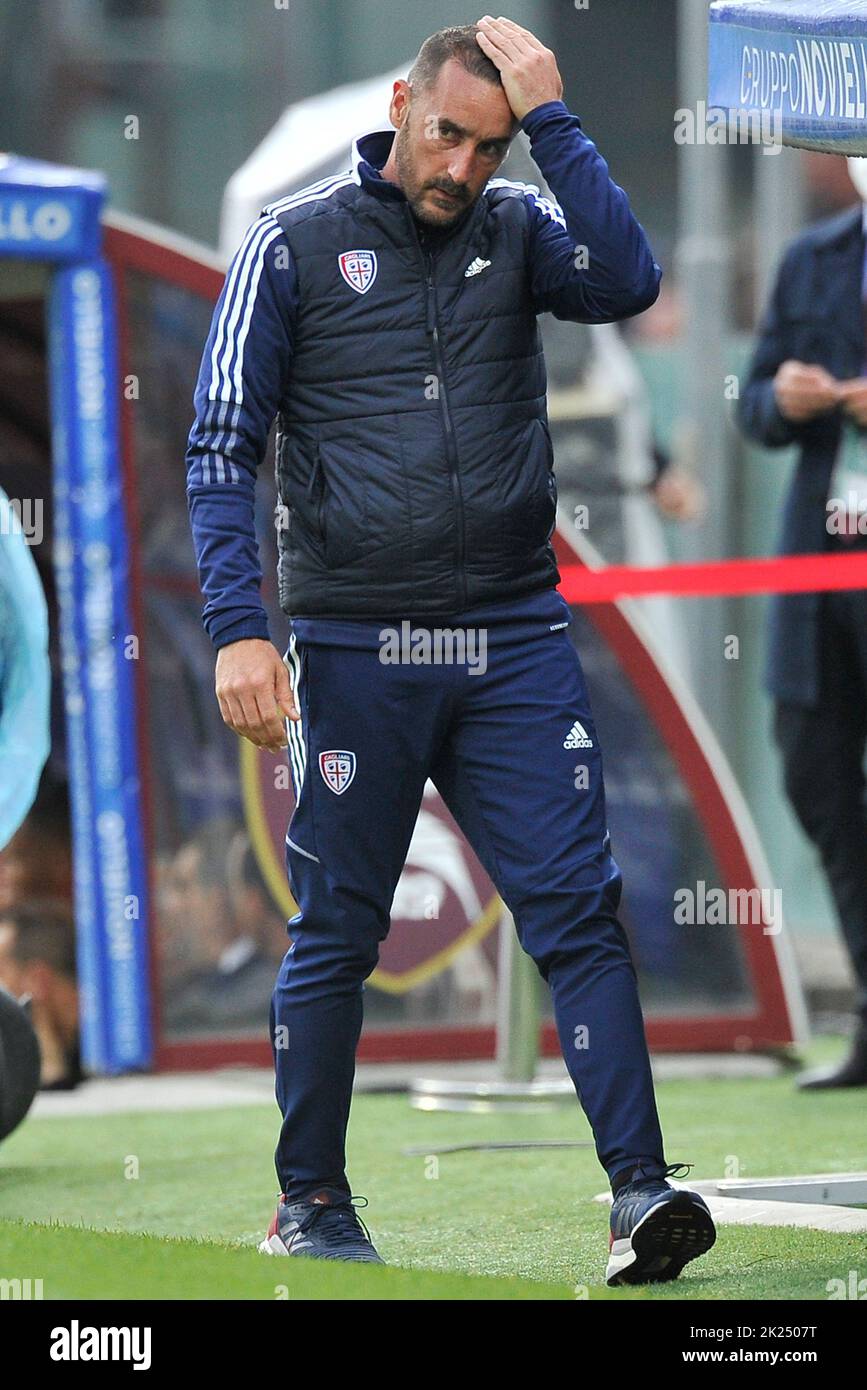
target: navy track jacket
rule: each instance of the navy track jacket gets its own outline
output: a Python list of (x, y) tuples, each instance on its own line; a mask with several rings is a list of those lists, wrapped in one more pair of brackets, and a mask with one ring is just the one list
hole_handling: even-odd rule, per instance
[(187, 456), (187, 493), (209, 637), (217, 648), (245, 637), (269, 638), (254, 523), (254, 484), (271, 425), (277, 419), (279, 598), (286, 615), (331, 618), (448, 617), (496, 599), (514, 599), (555, 586), (559, 578), (550, 541), (557, 507), (545, 405), (545, 374), (536, 316), (546, 311), (575, 322), (611, 322), (640, 313), (657, 299), (661, 272), (623, 191), (610, 179), (606, 163), (562, 101), (553, 101), (532, 110), (522, 121), (533, 155), (557, 202), (530, 186), (494, 178), (446, 236), (425, 236), (400, 189), (380, 176), (395, 132), (377, 131), (355, 142), (351, 170), (269, 205), (251, 226), (228, 271), (202, 358)]

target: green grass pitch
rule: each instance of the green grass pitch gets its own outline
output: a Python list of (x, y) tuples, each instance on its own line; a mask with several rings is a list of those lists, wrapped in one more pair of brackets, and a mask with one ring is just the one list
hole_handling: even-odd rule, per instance
[[(602, 1283), (607, 1247), (607, 1209), (589, 1200), (606, 1185), (592, 1149), (444, 1154), (437, 1160), (404, 1154), (405, 1148), (505, 1139), (590, 1140), (589, 1128), (577, 1106), (542, 1115), (438, 1115), (412, 1111), (402, 1096), (357, 1096), (350, 1134), (350, 1172), (355, 1190), (371, 1201), (364, 1215), (389, 1268), (369, 1268), (260, 1257), (255, 1248), (272, 1215), (276, 1186), (271, 1160), (279, 1116), (272, 1105), (166, 1113), (138, 1113), (96, 1117), (28, 1119), (0, 1148), (0, 1278), (42, 1279), (45, 1299), (103, 1298), (226, 1299), (746, 1299), (828, 1299), (827, 1282), (867, 1268), (867, 1233), (856, 1236), (764, 1227), (721, 1227), (715, 1248), (670, 1285), (608, 1291)], [(777, 1078), (661, 1081), (658, 1096), (670, 1160), (691, 1161), (694, 1177), (724, 1176), (736, 1161), (742, 1176), (865, 1169), (864, 1091), (809, 1096), (796, 1093), (790, 1075)], [(840, 1054), (840, 1042), (812, 1046), (812, 1057)]]

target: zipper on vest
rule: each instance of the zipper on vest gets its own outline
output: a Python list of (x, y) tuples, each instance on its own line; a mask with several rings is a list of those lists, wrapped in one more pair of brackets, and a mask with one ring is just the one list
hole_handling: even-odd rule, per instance
[(456, 536), (456, 573), (459, 589), (461, 610), (467, 606), (467, 589), (464, 565), (465, 537), (463, 502), (458, 466), (456, 438), (449, 404), (438, 318), (433, 254), (422, 249), (411, 211), (407, 206), (407, 213), (425, 272), (426, 294), (426, 328), (432, 342), (438, 388), (438, 400), (457, 517)]

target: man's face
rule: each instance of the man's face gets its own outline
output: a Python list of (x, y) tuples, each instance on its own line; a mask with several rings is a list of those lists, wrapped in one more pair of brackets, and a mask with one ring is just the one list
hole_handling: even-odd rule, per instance
[(417, 219), (435, 227), (449, 227), (476, 200), (505, 157), (516, 122), (502, 87), (471, 75), (456, 60), (449, 60), (441, 69), (433, 87), (413, 94), (405, 82), (398, 85), (391, 104), (391, 122), (398, 127), (393, 154), (400, 185)]

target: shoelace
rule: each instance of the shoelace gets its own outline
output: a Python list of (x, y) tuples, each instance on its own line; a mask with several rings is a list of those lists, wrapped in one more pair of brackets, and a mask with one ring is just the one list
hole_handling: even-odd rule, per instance
[(299, 1223), (298, 1229), (292, 1236), (288, 1249), (304, 1233), (309, 1232), (314, 1225), (322, 1226), (324, 1235), (335, 1244), (354, 1244), (362, 1232), (365, 1239), (372, 1244), (369, 1231), (362, 1219), (357, 1215), (357, 1210), (365, 1208), (369, 1204), (365, 1196), (354, 1196), (343, 1202), (311, 1204), (309, 1214), (305, 1215)]
[[(670, 1176), (677, 1178), (686, 1178), (694, 1165), (691, 1163), (675, 1163), (667, 1166), (662, 1177), (667, 1178)], [(680, 1172), (681, 1168), (684, 1172)]]
[(664, 1184), (667, 1177), (686, 1178), (694, 1165), (690, 1163), (675, 1163), (667, 1165), (661, 1174), (648, 1174), (642, 1177), (635, 1178), (629, 1183), (624, 1185), (617, 1193), (618, 1198), (628, 1191), (631, 1195), (635, 1190), (653, 1183)]

